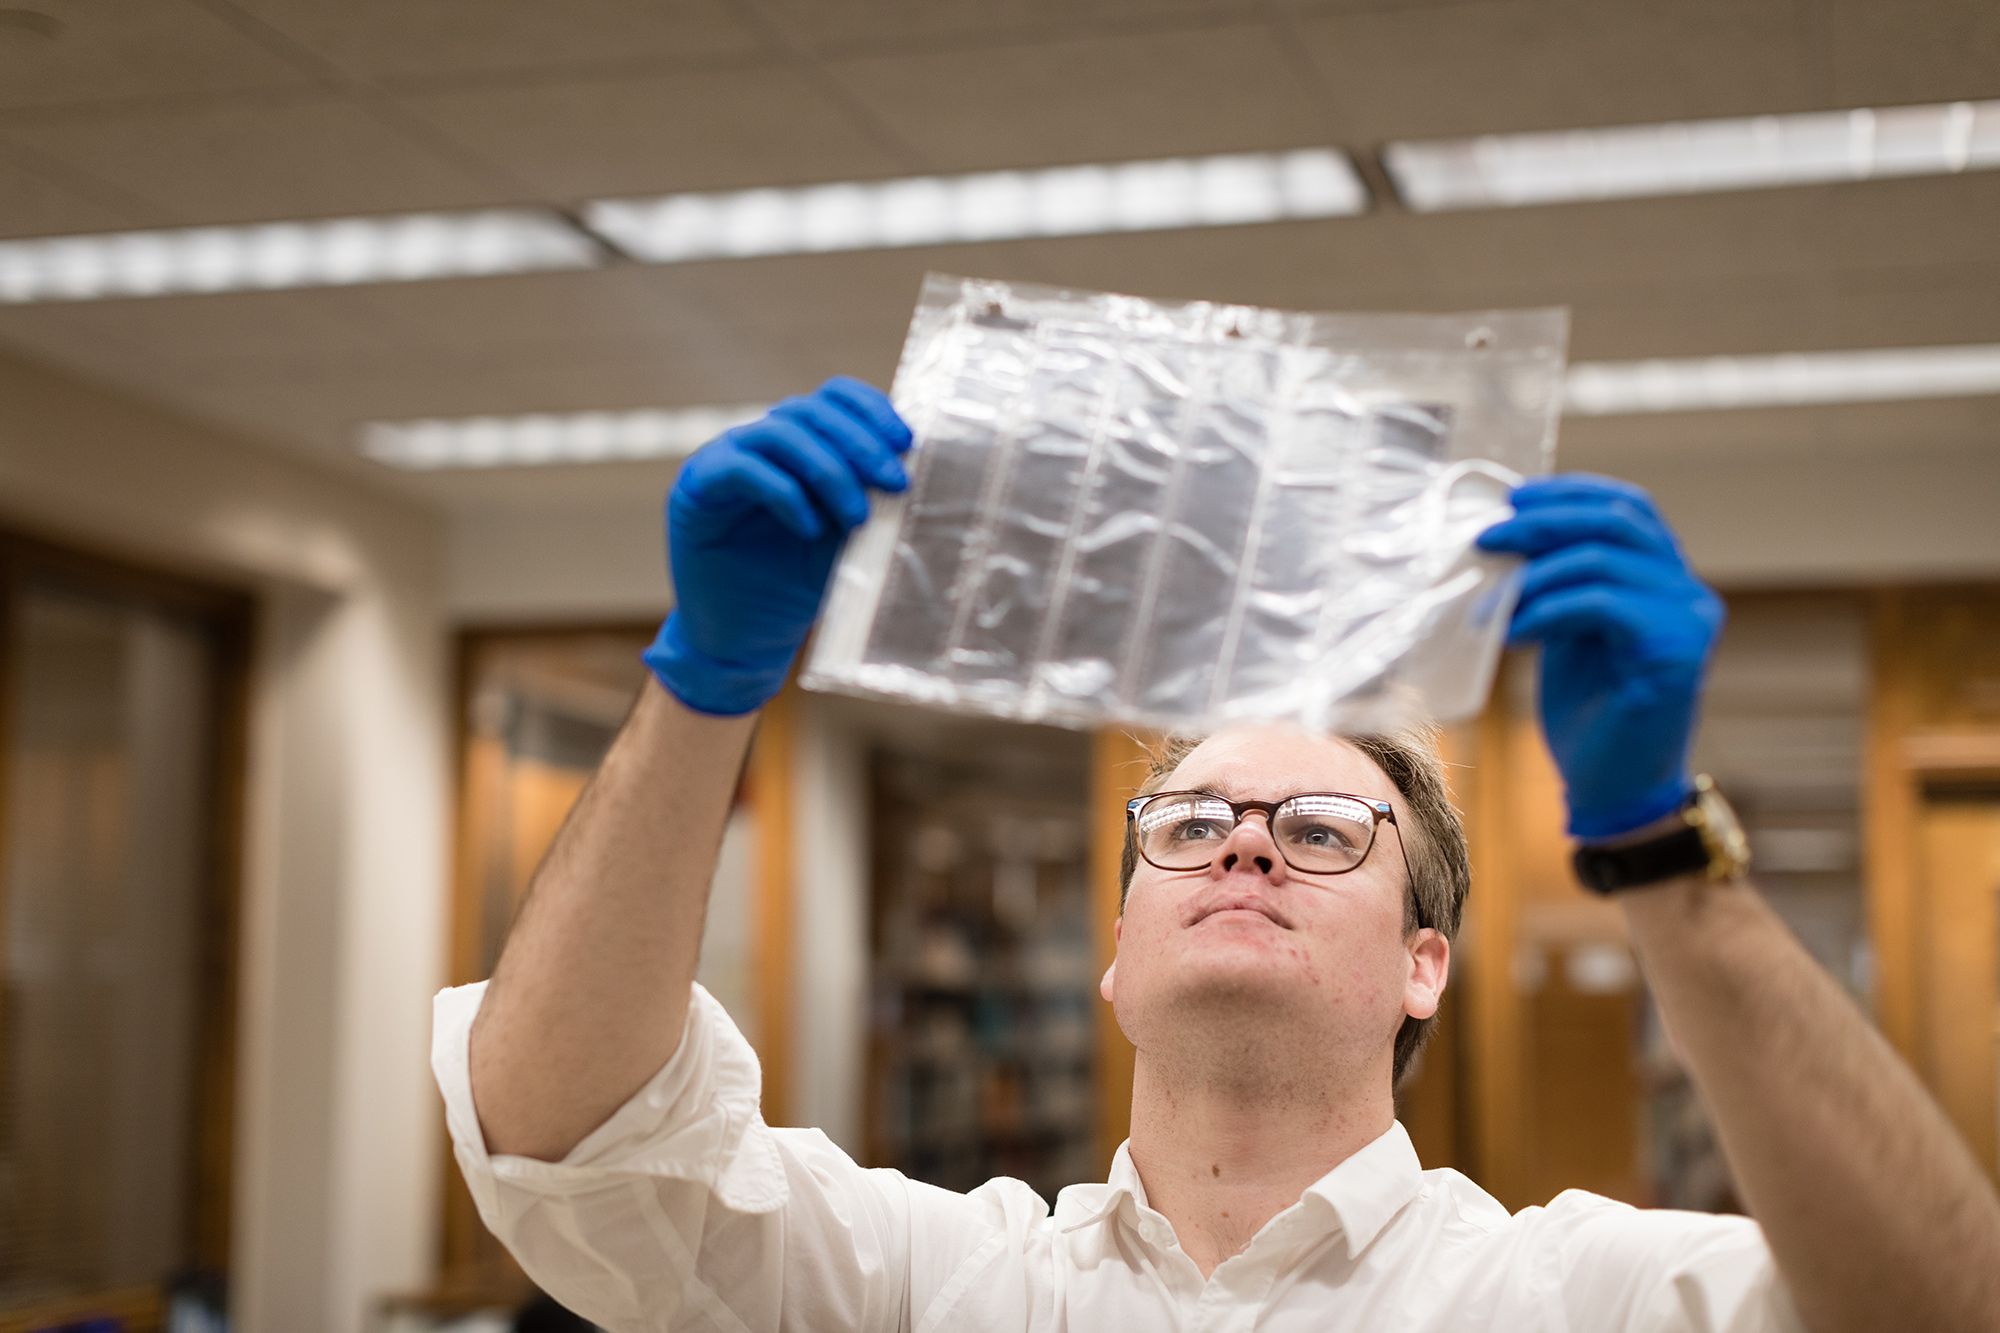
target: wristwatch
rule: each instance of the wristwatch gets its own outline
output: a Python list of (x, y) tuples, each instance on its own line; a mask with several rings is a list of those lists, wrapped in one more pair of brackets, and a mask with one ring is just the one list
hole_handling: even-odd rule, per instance
[(1679, 813), (1684, 826), (1644, 842), (1617, 846), (1591, 845), (1581, 846), (1572, 857), (1575, 874), (1585, 887), (1602, 895), (1695, 874), (1705, 874), (1712, 882), (1740, 878), (1750, 866), (1750, 852), (1741, 821), (1707, 774), (1695, 778), (1695, 790)]

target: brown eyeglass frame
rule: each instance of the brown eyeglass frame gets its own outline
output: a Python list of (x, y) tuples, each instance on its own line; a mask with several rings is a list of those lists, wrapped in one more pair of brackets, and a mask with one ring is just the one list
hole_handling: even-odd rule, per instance
[(1298, 792), (1279, 801), (1233, 801), (1216, 793), (1196, 790), (1149, 793), (1132, 798), (1126, 804), (1127, 823), (1135, 852), (1149, 864), (1173, 874), (1199, 867), (1176, 868), (1161, 865), (1146, 854), (1137, 826), (1139, 810), (1150, 802), (1169, 797), (1197, 797), (1222, 803), (1232, 811), (1231, 833), (1248, 813), (1256, 812), (1264, 814), (1268, 830), (1277, 810), (1290, 801), (1309, 796), (1337, 797), (1358, 802), (1368, 807), (1374, 816), (1368, 845), (1354, 864), (1343, 870), (1322, 870), (1303, 868), (1292, 863), (1274, 838), (1274, 845), (1288, 867), (1300, 874), (1335, 876), (1350, 873), (1361, 866), (1379, 838), (1379, 826), (1385, 822), (1396, 827), (1398, 847), (1405, 865), (1406, 877), (1419, 929), (1428, 926), (1422, 903), (1415, 893), (1415, 884), (1399, 822), (1390, 802), (1353, 793), (1335, 792)]

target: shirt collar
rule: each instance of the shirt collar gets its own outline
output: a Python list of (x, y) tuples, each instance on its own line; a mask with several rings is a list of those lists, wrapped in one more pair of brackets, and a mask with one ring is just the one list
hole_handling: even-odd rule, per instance
[(1105, 1184), (1077, 1184), (1064, 1189), (1058, 1196), (1055, 1220), (1060, 1231), (1067, 1234), (1097, 1223), (1128, 1207), (1135, 1211), (1146, 1204), (1144, 1186), (1131, 1159), (1128, 1139), (1117, 1147)]
[[(1422, 1167), (1409, 1137), (1401, 1122), (1392, 1122), (1390, 1128), (1315, 1181), (1301, 1196), (1300, 1204), (1329, 1212), (1351, 1258), (1359, 1254), (1422, 1189)], [(1130, 1155), (1129, 1140), (1118, 1147), (1105, 1184), (1077, 1185), (1061, 1192), (1056, 1221), (1060, 1230), (1068, 1234), (1123, 1212), (1130, 1221), (1146, 1206), (1145, 1189)]]

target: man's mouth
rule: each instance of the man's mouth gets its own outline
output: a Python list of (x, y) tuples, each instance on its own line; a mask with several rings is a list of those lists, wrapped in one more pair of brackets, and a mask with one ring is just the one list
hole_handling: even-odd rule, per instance
[(1225, 913), (1248, 912), (1263, 916), (1281, 928), (1291, 929), (1291, 923), (1270, 902), (1253, 894), (1233, 891), (1224, 893), (1212, 893), (1196, 900), (1185, 922), (1190, 927), (1210, 917)]

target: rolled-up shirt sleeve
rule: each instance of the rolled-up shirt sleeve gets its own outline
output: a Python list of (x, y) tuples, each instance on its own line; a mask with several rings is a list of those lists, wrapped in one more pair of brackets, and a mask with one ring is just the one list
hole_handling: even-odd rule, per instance
[[(468, 1074), (468, 1038), (486, 983), (442, 991), (434, 1002), (433, 1069), (443, 1095), (455, 1154), (482, 1218), (538, 1284), (570, 1308), (608, 1329), (893, 1329), (907, 1324), (913, 1194), (921, 1211), (965, 1205), (965, 1197), (914, 1189), (900, 1172), (862, 1169), (818, 1130), (770, 1128), (758, 1110), (762, 1076), (754, 1053), (717, 1001), (697, 984), (680, 1048), (650, 1081), (558, 1163), (486, 1152)], [(980, 1220), (974, 1211), (951, 1220), (976, 1240)]]

